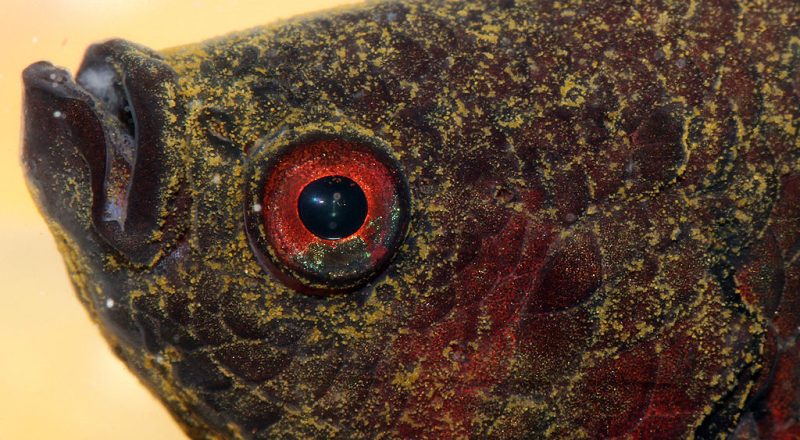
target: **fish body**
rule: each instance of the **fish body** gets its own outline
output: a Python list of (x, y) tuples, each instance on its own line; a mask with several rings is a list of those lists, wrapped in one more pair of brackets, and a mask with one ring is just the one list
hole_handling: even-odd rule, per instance
[[(800, 9), (797, 1), (664, 1), (624, 2), (450, 1), (373, 2), (158, 52), (118, 39), (91, 47), (75, 78), (45, 62), (25, 70), (24, 166), (33, 193), (61, 251), (78, 295), (115, 352), (160, 399), (192, 438), (796, 438), (800, 433)], [(362, 189), (368, 206), (361, 228), (348, 238), (322, 239), (303, 228), (295, 203), (310, 180), (327, 176), (347, 177)]]

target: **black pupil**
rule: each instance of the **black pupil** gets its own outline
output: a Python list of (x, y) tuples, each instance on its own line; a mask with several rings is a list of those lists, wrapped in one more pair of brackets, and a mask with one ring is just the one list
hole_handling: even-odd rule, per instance
[(359, 230), (363, 224), (367, 214), (367, 200), (363, 191), (356, 182), (346, 177), (340, 176), (329, 176), (317, 180), (309, 184), (302, 190), (298, 202), (298, 208), (300, 219), (308, 230), (320, 238), (331, 240), (335, 240), (347, 237)]

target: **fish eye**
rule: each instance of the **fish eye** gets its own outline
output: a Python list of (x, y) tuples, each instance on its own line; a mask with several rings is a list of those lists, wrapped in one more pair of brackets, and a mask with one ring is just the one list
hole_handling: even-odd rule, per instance
[(312, 138), (279, 149), (261, 164), (256, 159), (248, 188), (245, 219), (251, 247), (264, 267), (290, 287), (306, 293), (339, 292), (359, 287), (381, 272), (386, 267), (405, 236), (409, 218), (410, 200), (407, 182), (397, 161), (382, 149), (364, 142), (335, 138)]
[(301, 191), (298, 202), (298, 211), (301, 221), (308, 230), (318, 237), (329, 240), (336, 240), (348, 237), (359, 230), (362, 226), (367, 215), (368, 202), (364, 193), (360, 186), (350, 178), (343, 176), (327, 176), (310, 183)]

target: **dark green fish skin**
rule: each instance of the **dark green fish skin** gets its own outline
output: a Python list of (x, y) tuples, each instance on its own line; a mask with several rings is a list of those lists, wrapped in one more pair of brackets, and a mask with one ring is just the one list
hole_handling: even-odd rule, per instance
[[(192, 438), (416, 438), (700, 438), (779, 439), (800, 437), (800, 8), (798, 1), (436, 1), (371, 2), (158, 52), (119, 39), (91, 47), (75, 79), (47, 62), (34, 64), (25, 71), (24, 164), (32, 192), (63, 254), (78, 295), (116, 353), (164, 403)], [(284, 207), (269, 211), (264, 186), (289, 153), (310, 144), (367, 160), (354, 166), (353, 177), (395, 176), (364, 191), (394, 201), (365, 228), (383, 239), (376, 245), (368, 235), (310, 247), (301, 254), (282, 254), (268, 232)]]

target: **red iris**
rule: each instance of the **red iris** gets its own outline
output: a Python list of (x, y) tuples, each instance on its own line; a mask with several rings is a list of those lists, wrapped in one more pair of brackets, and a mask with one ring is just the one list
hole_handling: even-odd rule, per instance
[[(264, 170), (261, 196), (254, 205), (260, 213), (261, 227), (248, 224), (251, 240), (256, 236), (256, 250), (269, 257), (262, 259), (273, 272), (292, 287), (307, 291), (336, 291), (355, 287), (365, 282), (385, 266), (403, 238), (407, 224), (409, 205), (407, 186), (396, 162), (383, 151), (361, 143), (347, 140), (324, 138), (299, 143), (289, 147), (268, 162)], [(351, 180), (362, 190), (367, 202), (367, 213), (362, 225), (352, 234), (340, 239), (326, 239), (314, 234), (306, 227), (298, 211), (298, 202), (303, 191), (309, 184), (330, 176), (339, 176)]]

